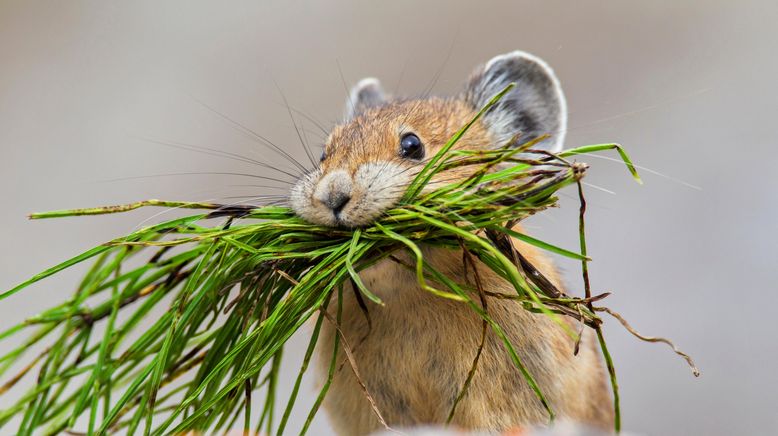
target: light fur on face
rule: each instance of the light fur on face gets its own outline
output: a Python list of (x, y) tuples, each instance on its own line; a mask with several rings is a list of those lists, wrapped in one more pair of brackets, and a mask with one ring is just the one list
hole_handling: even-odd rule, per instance
[[(402, 196), (415, 173), (409, 174), (408, 168), (391, 161), (362, 163), (353, 175), (341, 169), (325, 173), (320, 170), (316, 170), (298, 182), (293, 188), (290, 198), (292, 207), (299, 216), (313, 223), (328, 226), (357, 227), (366, 225), (376, 219), (386, 210), (396, 204)], [(342, 210), (337, 213), (327, 205), (328, 198), (339, 193), (350, 198)]]

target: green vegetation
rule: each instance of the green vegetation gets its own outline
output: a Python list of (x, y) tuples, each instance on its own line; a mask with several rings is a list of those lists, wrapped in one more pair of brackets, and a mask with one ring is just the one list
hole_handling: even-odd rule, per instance
[[(560, 248), (512, 230), (514, 223), (556, 204), (555, 192), (569, 184), (578, 184), (584, 206), (580, 182), (587, 165), (566, 160), (571, 156), (605, 150), (617, 150), (634, 177), (640, 179), (624, 151), (616, 144), (579, 147), (554, 155), (532, 150), (533, 142), (492, 151), (461, 151), (451, 148), (480, 113), (420, 171), (403, 200), (371, 226), (355, 230), (320, 227), (304, 222), (286, 207), (242, 207), (203, 203), (148, 201), (130, 205), (32, 214), (32, 219), (122, 212), (148, 206), (200, 209), (200, 213), (155, 224), (91, 249), (44, 272), (0, 295), (1, 300), (38, 281), (84, 261), (93, 264), (70, 298), (0, 333), (0, 340), (26, 332), (29, 337), (16, 349), (5, 348), (0, 359), (1, 394), (14, 393), (14, 405), (0, 412), (0, 428), (14, 418), (21, 420), (17, 434), (58, 433), (84, 422), (88, 435), (123, 431), (157, 435), (193, 430), (212, 432), (233, 428), (282, 434), (323, 322), (339, 322), (343, 285), (349, 281), (361, 297), (383, 304), (359, 279), (359, 271), (382, 260), (399, 261), (392, 253), (405, 249), (416, 255), (413, 269), (423, 290), (468, 304), (505, 343), (515, 365), (554, 418), (543, 393), (500, 328), (479, 303), (480, 285), (466, 286), (438, 272), (423, 259), (420, 244), (464, 249), (468, 258), (477, 258), (515, 287), (515, 297), (526, 309), (557, 318), (571, 316), (597, 331), (617, 395), (614, 368), (601, 333), (602, 320), (597, 313), (609, 309), (593, 306), (604, 295), (594, 296), (589, 291), (582, 208), (580, 225), (581, 246), (578, 251)], [(511, 236), (550, 252), (581, 261), (586, 287), (578, 298), (557, 290), (513, 248)], [(278, 373), (285, 342), (313, 317), (313, 335), (291, 397), (279, 405), (285, 408), (281, 422), (273, 423)], [(456, 167), (472, 167), (470, 178), (428, 192), (421, 190), (433, 176)], [(11, 390), (20, 379), (37, 376), (37, 382), (26, 392)], [(305, 433), (330, 384), (323, 388), (303, 428)], [(252, 407), (251, 392), (261, 390), (267, 394), (261, 407)], [(338, 337), (332, 348), (347, 347)], [(333, 357), (329, 376), (333, 375), (337, 363)], [(337, 310), (324, 311), (328, 304), (337, 304)], [(510, 87), (491, 100), (493, 105)]]

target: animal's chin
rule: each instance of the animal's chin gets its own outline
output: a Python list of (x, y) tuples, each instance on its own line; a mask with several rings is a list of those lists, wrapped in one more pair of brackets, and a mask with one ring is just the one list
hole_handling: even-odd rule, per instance
[(334, 223), (331, 227), (338, 228), (352, 229), (366, 226), (366, 225), (370, 223), (358, 223), (349, 221), (345, 219), (339, 218), (341, 217), (336, 217)]
[(296, 215), (311, 224), (342, 229), (353, 229), (367, 227), (374, 223), (381, 215), (383, 211), (377, 211), (370, 213), (360, 212), (335, 214), (328, 210), (324, 209), (313, 210), (307, 209), (302, 210), (295, 210)]
[(318, 222), (313, 222), (316, 224), (323, 225), (329, 227), (344, 229), (355, 229), (369, 226), (374, 222), (376, 217), (366, 217), (362, 216), (358, 217), (351, 216), (348, 214), (341, 214), (337, 215), (331, 214), (331, 216), (326, 219), (319, 220)]

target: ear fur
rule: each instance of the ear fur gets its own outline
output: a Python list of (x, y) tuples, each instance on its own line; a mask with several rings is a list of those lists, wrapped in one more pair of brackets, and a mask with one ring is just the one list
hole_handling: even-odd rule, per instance
[(463, 97), (476, 111), (486, 105), (491, 98), (513, 81), (517, 85), (483, 116), (483, 121), (495, 137), (497, 145), (504, 145), (513, 139), (519, 133), (519, 144), (549, 133), (549, 138), (542, 141), (536, 147), (555, 152), (561, 150), (566, 130), (567, 116), (566, 102), (557, 78), (550, 67), (541, 59), (521, 51), (516, 51), (497, 56), (476, 70), (468, 81)]
[(345, 118), (348, 120), (352, 119), (367, 109), (379, 106), (387, 102), (387, 98), (378, 79), (372, 78), (366, 78), (361, 80), (351, 89), (348, 100), (346, 102)]

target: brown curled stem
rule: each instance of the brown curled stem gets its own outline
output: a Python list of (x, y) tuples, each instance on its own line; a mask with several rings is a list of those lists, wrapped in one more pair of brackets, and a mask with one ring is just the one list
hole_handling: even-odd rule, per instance
[(606, 312), (620, 322), (624, 328), (634, 336), (646, 342), (659, 343), (664, 343), (671, 347), (674, 353), (682, 357), (686, 361), (695, 377), (699, 377), (701, 373), (691, 357), (687, 354), (683, 352), (669, 339), (662, 337), (647, 336), (643, 335), (637, 331), (618, 313), (606, 307), (594, 307), (594, 311)]

